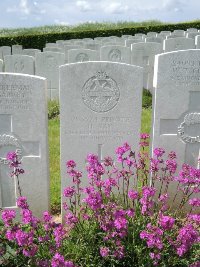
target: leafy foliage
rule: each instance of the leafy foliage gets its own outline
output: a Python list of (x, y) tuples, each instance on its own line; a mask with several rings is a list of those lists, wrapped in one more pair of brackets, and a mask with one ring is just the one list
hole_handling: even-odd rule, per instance
[(180, 29), (185, 30), (188, 28), (192, 27), (196, 28), (200, 28), (200, 21), (195, 21), (193, 22), (189, 22), (173, 24), (164, 24), (160, 23), (158, 24), (154, 22), (141, 25), (137, 26), (125, 23), (125, 26), (122, 22), (119, 26), (115, 27), (96, 27), (92, 28), (88, 27), (82, 28), (71, 28), (70, 30), (67, 28), (61, 28), (65, 30), (60, 30), (60, 31), (56, 28), (51, 28), (54, 30), (50, 31), (51, 27), (45, 27), (49, 30), (44, 31), (45, 28), (41, 28), (42, 30), (37, 31), (32, 30), (24, 31), (15, 31), (18, 33), (13, 34), (12, 30), (10, 35), (6, 34), (4, 29), (3, 33), (0, 39), (0, 46), (10, 46), (15, 44), (19, 44), (23, 46), (23, 48), (29, 48), (42, 49), (47, 42), (56, 42), (56, 40), (83, 39), (81, 38), (93, 38), (101, 36), (104, 37), (116, 35), (114, 36), (120, 36), (126, 34), (133, 35), (137, 33), (142, 33), (146, 34), (148, 32), (153, 31), (157, 32), (164, 31), (169, 30), (167, 31), (172, 31), (176, 29)]

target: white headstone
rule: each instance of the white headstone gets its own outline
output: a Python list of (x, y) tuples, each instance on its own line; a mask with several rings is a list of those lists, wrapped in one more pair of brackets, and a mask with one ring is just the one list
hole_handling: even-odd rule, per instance
[(72, 49), (80, 49), (83, 47), (76, 45), (64, 45), (64, 49), (65, 59), (65, 63), (69, 62), (68, 61), (68, 51)]
[(0, 59), (0, 72), (3, 72), (3, 60)]
[(125, 41), (125, 42), (126, 47), (131, 47), (131, 45), (137, 43), (141, 43), (145, 41), (145, 38), (144, 40), (138, 39), (129, 39)]
[(161, 36), (165, 37), (171, 35), (171, 31), (162, 31), (158, 34)]
[(85, 41), (89, 41), (90, 42), (94, 40), (95, 39), (89, 38), (84, 38), (81, 40)]
[(187, 38), (190, 38), (195, 39), (196, 36), (200, 34), (197, 32), (188, 32), (186, 35)]
[(144, 36), (139, 36), (141, 35), (137, 36), (131, 36), (126, 39), (131, 40), (140, 40), (138, 39), (143, 40), (144, 38)]
[(180, 37), (176, 38), (173, 38), (165, 40), (164, 39), (163, 47), (165, 52), (175, 51), (180, 50), (191, 49), (195, 48), (195, 40), (190, 38)]
[(46, 43), (45, 47), (53, 47), (51, 48), (56, 47), (54, 48), (58, 47), (58, 44), (57, 43)]
[(96, 41), (100, 41), (101, 43), (101, 40), (105, 37), (95, 37), (94, 40)]
[(93, 50), (85, 49), (72, 49), (68, 51), (68, 63), (82, 62), (87, 61), (99, 61), (100, 59), (99, 52)]
[(21, 161), (22, 159), (22, 167), (25, 171), (24, 175), (20, 175), (19, 180), (22, 191), (22, 195), (27, 197), (31, 209), (34, 215), (41, 217), (43, 211), (49, 209), (49, 188), (48, 157), (47, 114), (46, 91), (46, 83), (44, 78), (28, 75), (1, 73), (0, 76), (0, 159), (0, 208), (16, 208), (16, 197), (19, 196), (16, 181), (14, 177), (11, 178), (9, 174), (11, 170), (6, 159), (7, 152), (16, 151)]
[(196, 28), (189, 28), (188, 27), (187, 32), (198, 32), (198, 29)]
[(147, 37), (146, 39), (145, 37), (145, 42), (152, 42), (163, 43), (163, 38), (159, 37)]
[(6, 55), (11, 55), (11, 47), (9, 46), (1, 46), (0, 49), (0, 59), (2, 59), (3, 60)]
[(34, 58), (30, 56), (17, 54), (15, 55), (11, 55), (5, 56), (4, 60), (5, 68), (5, 72), (20, 73), (28, 74), (33, 75), (35, 74), (35, 65)]
[[(74, 43), (74, 41), (72, 40), (64, 40), (62, 44), (65, 45), (73, 45)], [(59, 44), (60, 46), (60, 43)]]
[(108, 61), (124, 63), (131, 64), (131, 49), (128, 47), (119, 46), (113, 45), (114, 46), (110, 45), (112, 46), (105, 46), (101, 47), (100, 52), (100, 60), (103, 61)]
[(27, 55), (30, 56), (35, 57), (36, 54), (42, 51), (38, 49), (23, 49), (22, 53), (23, 55)]
[(95, 50), (99, 51), (102, 45), (100, 43), (96, 43), (92, 42), (94, 43), (85, 43), (84, 46), (85, 49)]
[(183, 30), (175, 30), (170, 34), (175, 36), (178, 37), (184, 37), (185, 35), (185, 31)]
[(157, 37), (157, 34), (159, 33), (155, 32), (149, 32), (145, 35), (147, 35), (147, 37)]
[(56, 44), (60, 45), (61, 44), (62, 45), (64, 41), (65, 40), (58, 40), (57, 39)]
[(22, 49), (23, 51), (22, 45), (12, 45), (12, 55), (21, 54), (22, 54)]
[(59, 47), (45, 47), (44, 49), (43, 47), (43, 52), (49, 52), (49, 51), (53, 52), (64, 53), (64, 47), (63, 49)]
[(168, 53), (156, 56), (154, 85), (155, 87), (155, 104), (154, 111), (153, 134), (153, 148), (157, 147), (161, 147), (165, 148), (167, 152), (174, 151), (178, 154), (178, 161), (180, 165), (185, 162), (197, 167), (200, 148), (200, 125), (199, 127), (200, 107), (200, 50), (186, 50), (184, 51), (180, 51)]
[[(85, 62), (65, 65), (60, 67), (60, 96), (61, 140), (61, 167), (62, 189), (71, 182), (66, 177), (66, 161), (73, 159), (77, 162), (79, 170), (85, 171), (85, 159), (88, 153), (93, 153), (98, 154), (100, 161), (106, 156), (113, 156), (116, 148), (126, 142), (133, 146), (133, 149), (137, 150), (138, 146), (140, 130), (142, 101), (142, 70), (140, 67), (124, 64), (109, 62)], [(84, 185), (86, 183), (85, 172), (82, 179)]]
[(145, 34), (141, 33), (136, 33), (134, 36), (145, 38), (147, 36)]
[(196, 49), (200, 49), (200, 35), (197, 35), (195, 38)]
[(144, 71), (143, 80), (143, 87), (152, 91), (153, 87), (153, 83), (154, 65), (155, 55), (158, 54), (162, 53), (162, 45), (159, 43), (153, 43), (147, 42), (149, 43), (142, 43), (132, 44), (131, 50), (132, 55), (131, 64), (143, 67), (143, 73)]
[(59, 97), (59, 66), (64, 64), (64, 60), (65, 56), (63, 53), (51, 52), (42, 52), (36, 54), (35, 63), (35, 71), (36, 75), (41, 76), (47, 78), (47, 84), (48, 98), (52, 100), (54, 99), (58, 99)]
[(77, 45), (83, 47), (86, 42), (85, 42), (82, 40), (76, 40), (78, 41), (74, 41), (74, 45)]

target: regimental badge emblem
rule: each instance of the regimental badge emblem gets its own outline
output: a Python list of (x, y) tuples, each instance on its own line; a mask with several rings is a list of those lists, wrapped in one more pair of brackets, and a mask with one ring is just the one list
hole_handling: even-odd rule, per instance
[[(188, 131), (189, 131), (192, 126), (194, 131), (198, 133), (199, 133), (200, 117), (200, 113), (198, 112), (190, 112), (192, 113), (187, 113), (184, 117), (184, 119), (182, 123), (178, 126), (178, 134), (182, 141), (186, 143), (200, 143), (200, 134), (198, 135), (193, 135), (193, 136), (188, 133), (185, 132)], [(194, 127), (197, 126), (199, 127)]]
[(79, 53), (76, 57), (76, 62), (82, 62), (89, 61), (89, 56), (85, 53)]
[(118, 86), (115, 80), (108, 76), (106, 72), (100, 71), (99, 71), (84, 84), (82, 91), (82, 98), (85, 105), (92, 110), (99, 113), (106, 112), (112, 109), (118, 104), (120, 97), (120, 91)]
[(122, 60), (121, 51), (118, 49), (112, 49), (109, 54), (108, 56), (109, 60), (116, 62), (121, 62)]

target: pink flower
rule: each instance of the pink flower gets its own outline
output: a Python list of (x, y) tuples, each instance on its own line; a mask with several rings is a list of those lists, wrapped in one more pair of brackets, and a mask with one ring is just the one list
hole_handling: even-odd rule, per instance
[(67, 161), (66, 164), (67, 168), (75, 168), (76, 166), (76, 165), (75, 161), (71, 160)]
[(6, 238), (10, 241), (13, 241), (15, 239), (16, 233), (18, 229), (13, 227), (10, 231), (10, 229), (6, 231), (6, 236), (5, 234)]
[(11, 225), (13, 220), (16, 216), (16, 212), (13, 210), (4, 210), (2, 213), (2, 219), (4, 223), (6, 226), (10, 226), (10, 223)]
[(133, 200), (138, 199), (139, 195), (137, 191), (131, 190), (128, 192), (128, 197)]
[(149, 134), (145, 133), (141, 133), (140, 135), (140, 139), (147, 139), (151, 136)]
[(23, 231), (20, 229), (16, 232), (16, 240), (19, 246), (28, 246), (32, 244), (33, 242), (33, 234), (32, 232), (28, 233)]
[(64, 258), (61, 254), (57, 253), (53, 256), (53, 257), (51, 261), (51, 266), (54, 267), (63, 267), (65, 266), (65, 262)]
[(101, 208), (102, 203), (102, 199), (101, 195), (97, 190), (96, 192), (93, 188), (92, 190), (84, 200), (83, 198), (83, 202), (87, 203), (87, 204), (92, 210), (96, 210), (100, 208)]
[(75, 190), (74, 187), (68, 187), (64, 189), (63, 196), (66, 197), (73, 198), (71, 197), (75, 194)]
[(127, 227), (128, 222), (126, 218), (120, 217), (119, 216), (116, 220), (115, 218), (114, 225), (116, 228), (116, 229), (121, 230), (122, 229), (126, 229)]
[(131, 147), (127, 144), (129, 143), (124, 143), (124, 145), (120, 147), (117, 148), (116, 151), (118, 162), (121, 162), (127, 158), (125, 157), (124, 159), (123, 156), (126, 152), (131, 151)]
[(24, 224), (28, 224), (32, 222), (33, 218), (32, 213), (32, 211), (28, 209), (23, 209), (21, 212), (22, 216), (22, 220)]
[(190, 214), (189, 217), (189, 219), (193, 221), (198, 225), (200, 225), (200, 214)]
[(175, 219), (169, 216), (165, 216), (162, 214), (161, 214), (159, 219), (159, 223), (161, 227), (165, 230), (171, 230), (175, 222)]
[(100, 249), (100, 253), (102, 257), (107, 257), (108, 256), (110, 251), (108, 247), (101, 247)]
[(104, 160), (104, 165), (108, 167), (109, 166), (113, 166), (113, 159), (112, 158), (108, 156), (109, 157), (105, 157)]
[(43, 214), (43, 220), (46, 222), (50, 222), (52, 220), (52, 216), (50, 215), (48, 211), (44, 211)]
[(180, 228), (177, 238), (176, 243), (177, 243), (176, 247), (177, 253), (180, 257), (184, 255), (190, 249), (192, 245), (198, 242), (200, 237), (198, 232), (194, 227), (192, 224), (187, 224), (187, 225)]
[(177, 166), (177, 162), (175, 160), (169, 159), (171, 160), (166, 160), (166, 166), (169, 171), (174, 174), (176, 172)]
[(61, 243), (65, 236), (66, 232), (62, 225), (61, 224), (59, 225), (53, 230), (53, 234), (56, 242), (56, 246), (58, 249), (61, 245)]
[(8, 152), (7, 156), (6, 157), (7, 160), (14, 161), (15, 160), (17, 156), (16, 152)]
[(73, 213), (69, 212), (65, 215), (65, 220), (66, 224), (70, 226), (72, 228), (78, 223), (78, 219)]
[(198, 198), (194, 198), (189, 200), (189, 204), (193, 206), (194, 207), (200, 207), (200, 199)]
[(166, 151), (162, 148), (155, 148), (153, 152), (156, 157), (162, 157), (165, 152)]
[(22, 196), (18, 198), (17, 201), (17, 206), (23, 209), (28, 209), (29, 207), (27, 202), (27, 198), (23, 196)]
[(36, 245), (31, 245), (33, 246), (29, 246), (23, 249), (23, 255), (27, 257), (31, 257), (35, 256), (36, 252), (37, 254), (38, 248)]
[(144, 186), (142, 189), (142, 191), (143, 197), (147, 197), (146, 198), (154, 196), (156, 192), (156, 189), (154, 187)]
[(130, 217), (134, 217), (135, 213), (136, 212), (132, 209), (130, 209), (126, 211), (127, 216)]
[(172, 151), (168, 154), (168, 158), (173, 160), (174, 159), (178, 158), (177, 157), (176, 153), (173, 151)]

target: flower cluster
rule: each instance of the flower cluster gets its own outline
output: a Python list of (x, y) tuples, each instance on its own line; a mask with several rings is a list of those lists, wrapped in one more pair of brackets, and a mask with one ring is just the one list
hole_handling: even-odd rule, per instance
[[(20, 210), (21, 222), (16, 223), (16, 212), (12, 210), (4, 210), (1, 215), (4, 226), (0, 230), (0, 241), (4, 245), (0, 245), (0, 255), (6, 263), (9, 246), (15, 251), (15, 261), (19, 256), (19, 260), (25, 267), (27, 262), (35, 266), (64, 266), (68, 267), (83, 266), (111, 266), (115, 267), (124, 266), (185, 266), (195, 267), (199, 266), (199, 260), (196, 255), (200, 239), (199, 230), (200, 216), (197, 210), (200, 206), (200, 200), (195, 194), (200, 191), (200, 171), (184, 163), (177, 175), (178, 166), (176, 153), (172, 151), (167, 155), (163, 148), (155, 148), (153, 157), (149, 158), (147, 151), (149, 135), (141, 133), (140, 152), (136, 153), (132, 151), (130, 146), (126, 143), (116, 149), (117, 162), (108, 155), (104, 160), (100, 160), (95, 154), (88, 154), (86, 161), (87, 176), (78, 170), (75, 162), (71, 160), (66, 163), (67, 174), (71, 178), (67, 180), (67, 186), (63, 192), (63, 196), (66, 200), (63, 205), (64, 210), (63, 214), (64, 224), (56, 224), (48, 211), (44, 211), (42, 220), (37, 219), (30, 209), (26, 197), (20, 196), (17, 200), (17, 205)], [(11, 162), (11, 167), (15, 169), (17, 159), (15, 154), (9, 153), (8, 158)], [(82, 181), (88, 178), (86, 186), (82, 186)], [(171, 191), (172, 187), (177, 189), (172, 196)]]

